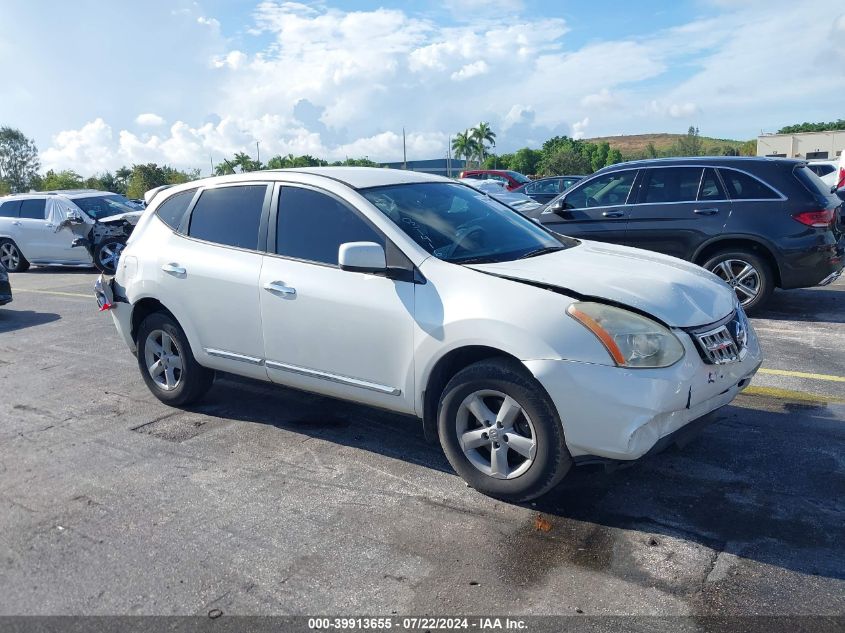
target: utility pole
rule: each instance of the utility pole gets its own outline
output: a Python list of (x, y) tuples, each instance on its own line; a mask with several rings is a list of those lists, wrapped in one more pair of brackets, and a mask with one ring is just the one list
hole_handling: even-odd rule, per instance
[(210, 168), (211, 166), (210, 176), (214, 176), (214, 167), (213, 158), (210, 154), (209, 158), (210, 160)]
[(256, 141), (256, 150), (257, 156), (256, 161), (258, 166), (260, 167), (260, 156), (259, 145), (259, 141)]
[(403, 169), (407, 171), (407, 162), (406, 145), (405, 130), (404, 126), (402, 130), (403, 146)]
[(451, 136), (449, 136), (447, 142), (446, 167), (447, 165), (447, 177), (451, 178), (452, 174), (451, 165)]

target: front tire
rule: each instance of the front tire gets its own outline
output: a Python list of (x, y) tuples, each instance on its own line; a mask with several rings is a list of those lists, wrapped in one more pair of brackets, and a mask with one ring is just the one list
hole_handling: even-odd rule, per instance
[(10, 239), (2, 239), (0, 242), (0, 261), (7, 270), (14, 273), (27, 271), (30, 267), (30, 263), (26, 259), (14, 241)]
[(441, 397), (438, 413), (438, 428), (441, 444), (448, 460), (459, 475), (473, 488), (484, 494), (510, 502), (524, 502), (541, 496), (557, 485), (570, 469), (572, 459), (565, 445), (563, 429), (555, 408), (542, 387), (518, 362), (502, 358), (477, 362), (460, 371), (449, 381)]
[(193, 355), (187, 338), (178, 322), (168, 314), (158, 312), (147, 316), (138, 328), (136, 342), (138, 363), (143, 379), (152, 393), (164, 403), (173, 406), (184, 406), (199, 400), (211, 387), (214, 377), (213, 371), (198, 364)]
[(750, 251), (742, 250), (725, 250), (716, 254), (704, 263), (703, 267), (721, 278), (733, 288), (737, 297), (746, 313), (751, 313), (762, 308), (774, 291), (774, 274), (769, 264), (758, 255)]
[(117, 265), (121, 254), (126, 245), (124, 239), (110, 238), (103, 241), (95, 245), (93, 261), (96, 268), (101, 272), (111, 275), (115, 274)]

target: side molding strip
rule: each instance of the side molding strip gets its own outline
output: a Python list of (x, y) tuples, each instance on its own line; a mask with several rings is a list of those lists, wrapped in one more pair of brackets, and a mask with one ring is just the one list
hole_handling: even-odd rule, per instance
[(275, 369), (330, 381), (342, 384), (370, 390), (389, 395), (397, 396), (401, 394), (401, 390), (397, 388), (382, 385), (362, 380), (301, 367), (268, 360), (265, 363), (269, 369)]
[(211, 356), (219, 357), (225, 359), (243, 362), (254, 365), (260, 365), (264, 364), (264, 360), (262, 359), (217, 349), (204, 348), (204, 351)]

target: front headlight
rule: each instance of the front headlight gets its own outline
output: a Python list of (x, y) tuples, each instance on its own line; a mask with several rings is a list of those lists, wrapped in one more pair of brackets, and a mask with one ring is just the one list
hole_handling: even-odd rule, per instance
[(568, 314), (580, 322), (599, 339), (618, 366), (637, 368), (651, 368), (666, 367), (675, 363), (684, 356), (684, 346), (668, 328), (652, 320), (630, 311), (603, 304), (591, 302), (578, 302), (570, 305), (567, 310)]

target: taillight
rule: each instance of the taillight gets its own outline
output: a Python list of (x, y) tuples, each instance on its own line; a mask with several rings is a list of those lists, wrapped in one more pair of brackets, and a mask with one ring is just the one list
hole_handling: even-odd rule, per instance
[(845, 187), (845, 167), (840, 167), (838, 177), (838, 181), (836, 186), (837, 190), (839, 188)]
[(825, 210), (812, 211), (808, 211), (795, 214), (791, 217), (799, 222), (808, 226), (816, 228), (826, 228), (832, 225), (835, 216), (833, 209), (823, 209)]

